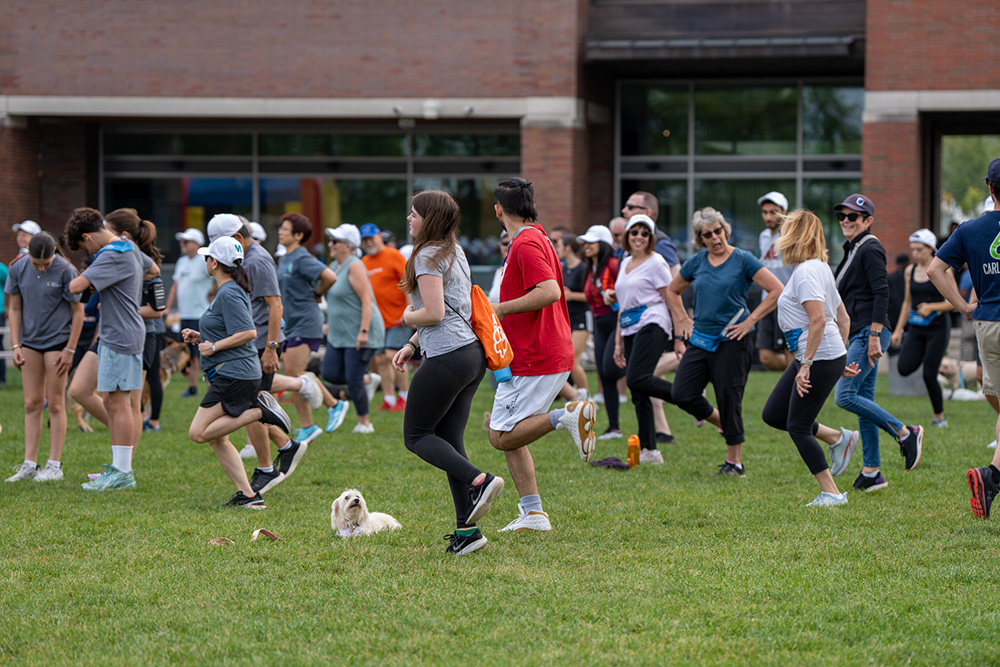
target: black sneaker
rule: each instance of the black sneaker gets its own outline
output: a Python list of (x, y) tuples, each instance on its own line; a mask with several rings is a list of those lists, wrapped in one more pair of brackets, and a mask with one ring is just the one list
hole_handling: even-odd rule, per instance
[(308, 447), (307, 443), (290, 440), (290, 447), (284, 450), (278, 450), (278, 455), (274, 462), (275, 469), (281, 473), (285, 479), (290, 477), (303, 457)]
[(258, 468), (255, 468), (254, 473), (250, 481), (251, 488), (259, 495), (264, 493), (272, 489), (285, 479), (285, 475), (276, 469), (269, 472), (265, 472)]
[(483, 517), (490, 507), (493, 500), (498, 497), (503, 490), (504, 486), (504, 480), (491, 474), (487, 473), (483, 482), (477, 486), (469, 486), (470, 506), (470, 511), (466, 521), (467, 524), (475, 524)]
[(269, 424), (277, 426), (283, 430), (286, 434), (290, 432), (291, 424), (288, 416), (271, 394), (265, 391), (261, 391), (257, 397), (257, 407), (261, 409), (262, 415), (259, 421), (265, 424)]
[(719, 470), (713, 475), (718, 476), (733, 475), (740, 476), (745, 474), (745, 466), (733, 464), (727, 461), (723, 464), (719, 465)]
[(266, 505), (264, 505), (263, 499), (259, 493), (252, 497), (245, 496), (241, 491), (237, 491), (233, 498), (224, 505), (226, 506), (241, 507), (246, 509), (261, 510), (266, 509)]
[(470, 554), (484, 547), (488, 541), (477, 528), (473, 535), (463, 536), (456, 534), (447, 535), (444, 539), (449, 540), (450, 544), (446, 549), (446, 553), (453, 553), (457, 555), (465, 555)]
[(920, 462), (922, 453), (922, 442), (924, 434), (924, 429), (920, 426), (909, 426), (910, 433), (906, 439), (900, 443), (900, 453), (905, 459), (906, 472), (913, 470)]
[(861, 490), (867, 492), (874, 492), (885, 488), (889, 485), (886, 479), (880, 471), (874, 478), (867, 477), (861, 472), (854, 483), (853, 488), (857, 490)]
[(970, 503), (975, 516), (984, 519), (989, 517), (991, 505), (998, 492), (998, 486), (993, 480), (992, 471), (988, 466), (968, 470), (967, 478), (972, 497)]
[(676, 444), (675, 437), (671, 434), (664, 433), (658, 432), (655, 436), (655, 440), (657, 444)]

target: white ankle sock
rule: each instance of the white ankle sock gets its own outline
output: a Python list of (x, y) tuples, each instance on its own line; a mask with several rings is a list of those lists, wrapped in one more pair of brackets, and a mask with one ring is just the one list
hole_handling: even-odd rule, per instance
[(395, 395), (385, 395), (384, 398), (385, 402), (391, 407), (395, 405), (397, 399)]
[(118, 470), (122, 472), (128, 472), (132, 470), (132, 463), (133, 447), (129, 446), (116, 446), (112, 445), (113, 455), (113, 460), (112, 465)]
[(398, 394), (399, 398), (403, 400), (403, 401), (407, 400), (408, 391), (399, 391)]

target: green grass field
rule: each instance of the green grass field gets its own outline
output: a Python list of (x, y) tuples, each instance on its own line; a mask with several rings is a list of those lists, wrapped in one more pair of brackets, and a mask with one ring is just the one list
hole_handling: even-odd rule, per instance
[[(849, 493), (849, 505), (832, 509), (805, 508), (819, 490), (788, 437), (762, 424), (759, 413), (777, 375), (753, 373), (743, 405), (748, 437), (745, 478), (712, 478), (726, 451), (720, 437), (669, 406), (667, 413), (679, 444), (664, 449), (665, 464), (622, 472), (583, 465), (566, 433), (550, 434), (532, 447), (543, 501), (555, 528), (548, 534), (497, 534), (516, 514), (517, 497), (501, 453), (491, 449), (480, 422), (492, 399), (487, 382), (478, 394), (466, 438), (472, 462), (509, 480), (508, 489), (480, 524), (491, 544), (471, 557), (446, 556), (443, 537), (455, 528), (445, 476), (404, 450), (401, 413), (374, 413), (375, 435), (353, 435), (353, 410), (339, 432), (316, 440), (293, 477), (267, 495), (268, 510), (255, 512), (220, 507), (234, 493), (208, 446), (191, 443), (185, 433), (196, 406), (176, 382), (167, 388), (162, 432), (144, 434), (135, 460), (138, 490), (100, 494), (81, 491), (79, 484), (111, 458), (106, 430), (69, 434), (62, 482), (5, 484), (0, 491), (0, 527), (3, 533), (0, 662), (31, 664), (225, 663), (230, 664), (905, 664), (997, 665), (1000, 610), (996, 600), (1000, 523), (974, 519), (969, 507), (965, 469), (988, 463), (993, 416), (986, 402), (946, 403), (950, 429), (928, 429), (923, 462), (908, 474), (894, 444), (882, 435), (883, 469), (891, 485), (877, 494)], [(336, 538), (329, 525), (330, 504), (347, 486), (362, 489), (372, 510), (390, 512), (404, 524), (400, 531), (348, 540)], [(11, 468), (23, 460), (22, 397), (16, 372), (0, 394), (2, 464)], [(890, 398), (880, 377), (879, 401), (906, 423), (930, 423), (930, 405), (925, 398)], [(599, 443), (596, 457), (625, 456), (626, 440)], [(830, 400), (820, 420), (836, 426), (852, 423)], [(251, 532), (264, 526), (282, 538), (280, 542), (250, 541)], [(860, 448), (839, 486), (849, 490), (860, 466)], [(629, 404), (622, 410), (624, 430), (634, 430), (635, 414)], [(233, 539), (235, 546), (208, 546), (218, 535)]]

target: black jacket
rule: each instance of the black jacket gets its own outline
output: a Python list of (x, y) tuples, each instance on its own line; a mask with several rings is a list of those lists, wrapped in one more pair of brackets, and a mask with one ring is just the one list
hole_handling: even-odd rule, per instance
[(845, 267), (852, 251), (864, 238), (871, 235), (868, 231), (864, 231), (852, 241), (844, 243), (844, 258), (835, 272), (839, 291), (851, 321), (850, 336), (854, 336), (864, 328), (876, 322), (890, 328), (887, 313), (889, 297), (885, 250), (879, 240), (873, 237), (858, 248), (857, 255), (845, 272)]

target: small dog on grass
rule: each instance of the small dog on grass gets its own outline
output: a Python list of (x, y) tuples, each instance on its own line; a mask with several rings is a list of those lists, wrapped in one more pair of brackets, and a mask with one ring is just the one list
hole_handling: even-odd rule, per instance
[(353, 489), (346, 489), (331, 505), (331, 527), (341, 537), (349, 537), (372, 534), (387, 529), (397, 529), (402, 526), (396, 519), (387, 514), (368, 511), (366, 502), (360, 491)]

